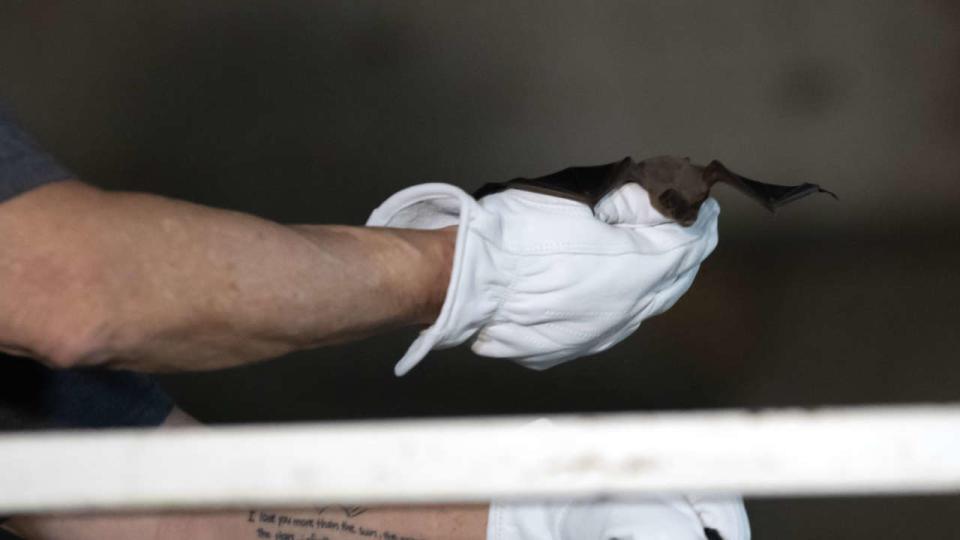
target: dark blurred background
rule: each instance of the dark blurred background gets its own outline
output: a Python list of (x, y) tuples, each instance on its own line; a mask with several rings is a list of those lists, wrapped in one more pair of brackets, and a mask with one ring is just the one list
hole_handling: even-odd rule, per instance
[[(471, 190), (484, 182), (546, 173), (568, 166), (666, 153), (688, 155), (703, 163), (717, 157), (746, 176), (778, 183), (816, 182), (838, 193), (841, 199), (808, 198), (772, 216), (721, 186), (720, 244), (685, 297), (669, 312), (644, 324), (636, 335), (610, 352), (535, 374), (504, 361), (475, 358), (464, 348), (433, 354), (408, 376), (396, 380), (390, 370), (413, 335), (404, 332), (228, 371), (162, 377), (162, 383), (186, 410), (209, 424), (422, 416), (957, 401), (960, 371), (954, 364), (958, 349), (960, 234), (960, 4), (949, 0), (920, 2), (720, 2), (488, 3), (171, 1), (149, 5), (115, 0), (81, 4), (0, 1), (0, 92), (41, 140), (87, 181), (107, 188), (144, 190), (288, 222), (363, 223), (369, 211), (395, 190), (424, 181), (447, 181)], [(748, 500), (756, 538), (800, 539), (955, 538), (960, 496)]]

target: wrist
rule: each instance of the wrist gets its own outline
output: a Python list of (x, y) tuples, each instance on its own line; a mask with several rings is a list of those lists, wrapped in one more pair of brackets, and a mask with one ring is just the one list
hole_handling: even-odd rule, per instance
[(418, 308), (415, 316), (405, 319), (429, 325), (414, 341), (394, 368), (396, 376), (401, 376), (418, 363), (430, 350), (455, 346), (469, 339), (484, 324), (495, 309), (496, 299), (488, 286), (489, 274), (501, 275), (487, 271), (490, 262), (485, 237), (477, 232), (498, 228), (497, 216), (484, 210), (474, 198), (458, 187), (448, 184), (431, 183), (411, 187), (394, 194), (372, 212), (366, 223), (368, 227), (382, 227), (408, 234), (416, 232), (429, 235), (434, 263), (426, 267), (421, 263), (417, 263), (418, 272), (405, 281), (407, 290), (413, 289)]
[(417, 317), (417, 323), (427, 325), (433, 324), (439, 315), (444, 303), (450, 280), (455, 253), (458, 227), (454, 226), (431, 231), (427, 249), (429, 263), (427, 287), (425, 292), (423, 305)]

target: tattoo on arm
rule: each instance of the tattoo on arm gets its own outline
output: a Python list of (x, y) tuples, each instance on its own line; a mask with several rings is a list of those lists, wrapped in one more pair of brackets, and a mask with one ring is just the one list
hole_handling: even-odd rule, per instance
[(329, 506), (315, 507), (315, 509), (318, 514), (322, 514), (329, 509), (334, 508), (342, 510), (347, 517), (352, 518), (360, 515), (366, 512), (368, 509), (362, 506), (352, 506), (339, 505), (335, 506)]
[(368, 538), (375, 540), (426, 540), (422, 538), (404, 535), (390, 530), (367, 527), (354, 519), (369, 510), (365, 506), (330, 506), (314, 507), (315, 515), (301, 514), (290, 515), (278, 512), (255, 510), (249, 510), (245, 522), (257, 525), (251, 527), (251, 538), (281, 540), (347, 540)]

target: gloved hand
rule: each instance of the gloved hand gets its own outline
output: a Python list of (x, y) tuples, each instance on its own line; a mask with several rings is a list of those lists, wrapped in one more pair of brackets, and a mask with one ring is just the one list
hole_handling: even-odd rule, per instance
[(459, 188), (446, 184), (422, 184), (398, 192), (373, 211), (366, 225), (406, 228), (432, 229), (460, 225), (450, 283), (439, 318), (417, 338), (394, 369), (401, 376), (417, 364), (431, 349), (456, 346), (472, 338), (472, 350), (481, 356), (510, 358), (529, 368), (544, 369), (565, 361), (605, 350), (633, 333), (643, 320), (669, 309), (691, 284), (702, 260), (713, 250), (717, 242), (718, 205), (712, 198), (705, 201), (693, 226), (684, 227), (664, 217), (651, 206), (645, 189), (632, 182), (607, 195), (596, 207), (596, 214), (586, 205), (575, 201), (512, 188), (483, 198), (479, 202)]
[(591, 502), (515, 503), (493, 503), (488, 514), (487, 540), (749, 540), (751, 535), (748, 519), (741, 499), (737, 497), (657, 495), (641, 498), (620, 499)]

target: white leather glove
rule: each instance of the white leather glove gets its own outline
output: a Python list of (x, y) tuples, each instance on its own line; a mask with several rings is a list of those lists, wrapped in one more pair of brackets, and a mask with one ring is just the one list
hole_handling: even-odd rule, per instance
[[(741, 499), (736, 497), (667, 495), (657, 495), (641, 498), (618, 499), (592, 502), (514, 503), (492, 503), (488, 515), (487, 540), (750, 540), (751, 534), (748, 519)], [(714, 530), (708, 537), (707, 528)]]
[(366, 225), (406, 228), (432, 229), (460, 225), (450, 283), (438, 320), (418, 337), (395, 367), (396, 375), (404, 375), (432, 349), (453, 347), (473, 338), (472, 350), (481, 356), (510, 358), (529, 368), (544, 369), (571, 359), (603, 351), (632, 334), (643, 320), (669, 309), (691, 284), (702, 260), (713, 250), (717, 242), (718, 205), (712, 198), (704, 201), (695, 224), (686, 228), (664, 217), (651, 206), (646, 191), (635, 183), (629, 183), (610, 194), (596, 206), (596, 216), (587, 205), (563, 198), (511, 188), (478, 201), (459, 188), (446, 184), (422, 184), (398, 192), (373, 211)]

